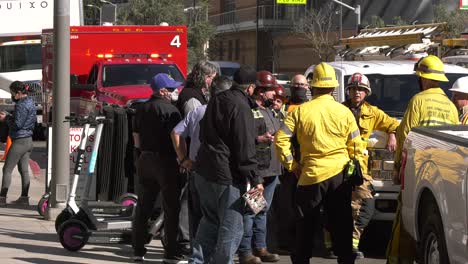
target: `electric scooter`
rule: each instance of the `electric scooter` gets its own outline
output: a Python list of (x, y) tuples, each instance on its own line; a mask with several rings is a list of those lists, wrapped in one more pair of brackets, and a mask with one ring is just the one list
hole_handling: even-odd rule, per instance
[(87, 206), (93, 213), (98, 214), (114, 215), (126, 218), (130, 218), (132, 216), (134, 207), (137, 201), (137, 196), (133, 194), (124, 194), (120, 199), (120, 203), (97, 201), (88, 202), (89, 193), (91, 183), (88, 179), (94, 175), (95, 166), (104, 123), (108, 121), (102, 117), (96, 117), (90, 116), (88, 117), (68, 117), (67, 120), (83, 126), (82, 134), (79, 146), (77, 152), (77, 160), (75, 164), (73, 180), (67, 203), (67, 207), (58, 215), (55, 221), (55, 227), (57, 232), (62, 224), (69, 219), (79, 211), (79, 208), (76, 202), (76, 191), (84, 159), (84, 155), (87, 139), (88, 141), (90, 126), (96, 124), (97, 124), (94, 146), (92, 150), (90, 163), (88, 167), (88, 175), (86, 185), (85, 191), (88, 191), (82, 198), (82, 202), (86, 200)]
[[(103, 123), (98, 120), (98, 124), (96, 132), (95, 145), (94, 145), (89, 166), (89, 171), (81, 203), (78, 208), (75, 199), (76, 187), (81, 168), (76, 169), (71, 192), (70, 193), (68, 205), (69, 209), (68, 212), (74, 212), (71, 216), (60, 224), (58, 228), (58, 233), (62, 246), (66, 249), (72, 251), (76, 251), (80, 249), (88, 242), (101, 243), (124, 243), (131, 240), (131, 232), (133, 212), (131, 217), (105, 217), (95, 214), (89, 206), (88, 199), (91, 187), (91, 179), (94, 173), (94, 169), (97, 156), (97, 149), (101, 138)], [(85, 124), (84, 132), (89, 129), (89, 122)], [(78, 155), (80, 160), (83, 152), (79, 150)]]

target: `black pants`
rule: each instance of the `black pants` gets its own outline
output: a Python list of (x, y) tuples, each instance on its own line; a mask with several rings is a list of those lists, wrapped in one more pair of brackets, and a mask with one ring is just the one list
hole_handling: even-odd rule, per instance
[(308, 264), (311, 257), (311, 247), (313, 243), (315, 226), (320, 224), (321, 213), (319, 209), (323, 206), (327, 219), (327, 229), (330, 231), (333, 244), (333, 251), (338, 257), (338, 263), (354, 263), (355, 258), (352, 251), (352, 244), (353, 222), (351, 206), (351, 197), (352, 187), (347, 184), (343, 184), (343, 176), (340, 172), (339, 174), (331, 178), (320, 183), (306, 186), (298, 186), (296, 192), (295, 199), (297, 212), (296, 213), (296, 232), (295, 245), (291, 257), (292, 263), (297, 264)]
[(137, 170), (139, 186), (138, 191), (138, 201), (136, 209), (136, 213), (133, 222), (133, 247), (135, 256), (142, 256), (146, 253), (145, 244), (148, 233), (148, 221), (151, 216), (154, 204), (160, 191), (161, 193), (162, 206), (164, 213), (164, 236), (165, 256), (171, 256), (179, 254), (178, 239), (179, 214), (180, 210), (180, 196), (183, 181), (178, 171), (178, 167), (175, 158), (171, 160), (164, 158), (156, 153), (148, 152), (143, 152), (140, 156), (138, 161)]

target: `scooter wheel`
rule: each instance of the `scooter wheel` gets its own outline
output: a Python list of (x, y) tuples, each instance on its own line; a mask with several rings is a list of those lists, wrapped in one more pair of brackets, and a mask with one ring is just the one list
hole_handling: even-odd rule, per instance
[(39, 201), (37, 206), (37, 210), (40, 216), (44, 216), (48, 207), (49, 197), (42, 197)]
[(138, 200), (137, 195), (130, 193), (126, 193), (122, 195), (117, 199), (118, 203), (124, 206), (135, 206)]
[(59, 234), (60, 242), (64, 248), (70, 251), (77, 251), (84, 247), (87, 242), (89, 238), (90, 234), (86, 225), (81, 221), (75, 219), (71, 219), (63, 223), (60, 228), (58, 234)]
[(58, 215), (55, 221), (55, 229), (58, 234), (58, 230), (59, 231), (61, 225), (68, 220), (70, 220), (71, 219), (73, 215), (70, 209), (68, 208), (66, 208)]

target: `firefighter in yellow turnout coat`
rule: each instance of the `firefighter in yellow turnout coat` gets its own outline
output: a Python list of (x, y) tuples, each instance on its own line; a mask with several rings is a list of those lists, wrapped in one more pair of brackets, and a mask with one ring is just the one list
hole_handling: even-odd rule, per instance
[[(309, 263), (313, 241), (314, 225), (319, 224), (320, 210), (322, 205), (328, 217), (328, 228), (331, 233), (335, 252), (339, 263), (354, 263), (355, 256), (352, 251), (352, 238), (353, 222), (351, 208), (351, 185), (343, 184), (344, 180), (343, 171), (345, 165), (356, 152), (356, 158), (362, 158), (361, 139), (358, 127), (352, 114), (347, 107), (335, 101), (331, 94), (338, 85), (334, 69), (326, 63), (321, 63), (315, 67), (311, 84), (314, 96), (312, 100), (297, 107), (287, 116), (281, 129), (276, 133), (276, 147), (280, 160), (285, 168), (299, 176), (295, 197), (295, 205), (297, 210), (295, 240), (291, 256), (292, 263)], [(300, 149), (301, 158), (299, 162), (294, 160), (291, 151), (291, 138), (296, 134)]]
[[(429, 55), (418, 61), (415, 65), (415, 73), (419, 78), (419, 84), (421, 91), (410, 100), (403, 118), (397, 131), (397, 148), (395, 158), (395, 165), (393, 175), (393, 180), (395, 184), (400, 184), (400, 169), (402, 162), (402, 152), (403, 144), (410, 130), (415, 127), (420, 126), (438, 126), (455, 124), (459, 124), (458, 116), (458, 112), (455, 106), (450, 100), (439, 86), (439, 82), (448, 82), (444, 72), (444, 66), (441, 60), (437, 56)], [(405, 230), (401, 222), (401, 197), (399, 197), (399, 203), (393, 227), (393, 233), (387, 251), (387, 263), (413, 263), (416, 257), (416, 246), (414, 241)]]
[[(399, 123), (396, 119), (389, 116), (377, 107), (369, 104), (365, 99), (372, 94), (369, 80), (364, 74), (358, 73), (354, 73), (348, 80), (346, 88), (346, 92), (348, 96), (348, 100), (343, 103), (350, 109), (356, 119), (365, 148), (367, 148), (367, 143), (373, 131), (377, 130), (388, 133), (387, 150), (392, 152), (396, 149), (396, 139), (395, 134)], [(357, 186), (353, 192), (352, 197), (352, 204), (354, 221), (353, 244), (353, 249), (356, 253), (358, 258), (364, 258), (363, 253), (358, 250), (361, 235), (373, 216), (375, 206), (373, 196), (372, 177), (367, 172), (369, 155), (364, 155), (362, 162), (362, 169), (365, 180), (361, 186)]]

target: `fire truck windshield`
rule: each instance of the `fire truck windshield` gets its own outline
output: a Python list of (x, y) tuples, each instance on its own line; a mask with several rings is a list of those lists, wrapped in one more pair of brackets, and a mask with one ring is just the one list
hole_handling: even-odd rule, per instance
[(34, 70), (42, 68), (41, 55), (41, 46), (40, 42), (35, 44), (11, 45), (0, 46), (0, 72), (9, 72), (27, 70)]
[(183, 82), (185, 81), (183, 76), (175, 64), (114, 64), (112, 65), (104, 65), (102, 73), (102, 79), (103, 87), (117, 86), (136, 85), (141, 85), (148, 84), (153, 76), (159, 73), (166, 73), (172, 77), (175, 80), (179, 82)]
[[(376, 106), (388, 114), (394, 117), (402, 117), (409, 101), (415, 94), (419, 92), (418, 79), (417, 75), (392, 75), (368, 74), (367, 76), (370, 82), (372, 93), (366, 100), (371, 104)], [(441, 87), (450, 98), (452, 93), (448, 89), (452, 87), (453, 82), (459, 78), (467, 75), (461, 74), (447, 73), (446, 75), (450, 82), (440, 82)], [(348, 80), (349, 76), (345, 76), (344, 79)]]

